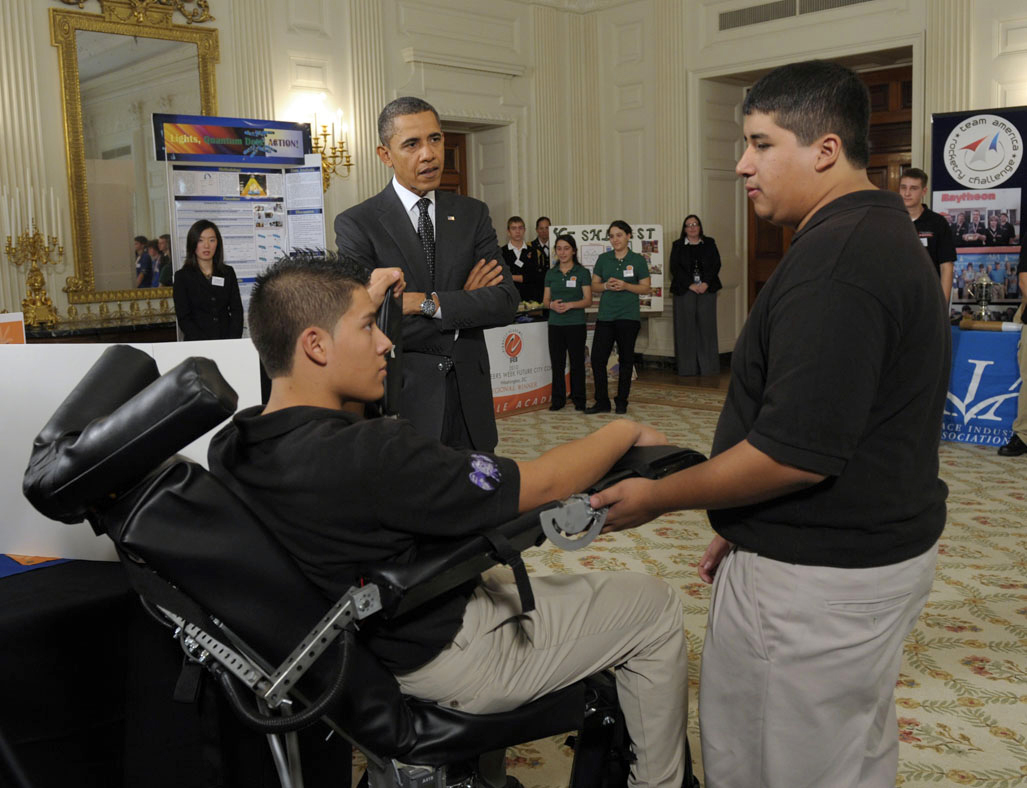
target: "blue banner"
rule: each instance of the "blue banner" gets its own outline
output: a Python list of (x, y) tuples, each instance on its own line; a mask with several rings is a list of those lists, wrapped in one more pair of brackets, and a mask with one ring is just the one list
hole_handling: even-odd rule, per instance
[(963, 330), (953, 327), (952, 332), (952, 345), (953, 351), (951, 377), (942, 426), (942, 440), (947, 441), (998, 446), (1004, 445), (1012, 436), (1012, 424), (1016, 416), (1018, 395), (1022, 382), (1017, 362), (1017, 344), (1021, 334), (1002, 332)]

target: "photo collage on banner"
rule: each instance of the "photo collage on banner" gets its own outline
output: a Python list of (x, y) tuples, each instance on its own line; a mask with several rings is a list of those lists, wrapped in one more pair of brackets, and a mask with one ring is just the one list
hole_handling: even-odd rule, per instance
[(942, 427), (942, 440), (1002, 447), (1010, 439), (1022, 382), (1016, 356), (1021, 327), (1012, 320), (1024, 294), (1019, 291), (1017, 271), (1023, 233), (1023, 197), (1027, 183), (1027, 167), (1022, 166), (1027, 128), (1027, 107), (933, 114), (932, 122), (931, 208), (949, 222), (957, 246), (950, 316), (955, 324), (969, 311), (967, 326), (997, 328), (1004, 330), (952, 330), (952, 363), (950, 384)]
[(322, 179), (319, 155), (312, 154), (309, 125), (248, 119), (154, 114), (153, 118), (157, 160), (167, 162), (170, 194), (173, 268), (177, 271), (185, 259), (187, 230), (197, 221), (204, 218), (217, 224), (224, 244), (224, 262), (232, 266), (237, 275), (245, 314), (254, 279), (279, 257), (297, 250), (326, 248)]

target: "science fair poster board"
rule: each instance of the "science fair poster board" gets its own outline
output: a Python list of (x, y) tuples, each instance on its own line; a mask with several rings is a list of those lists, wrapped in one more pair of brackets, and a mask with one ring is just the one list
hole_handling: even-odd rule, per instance
[[(652, 294), (640, 297), (640, 309), (643, 314), (662, 312), (665, 269), (664, 257), (665, 253), (662, 224), (629, 224), (633, 231), (629, 246), (631, 250), (639, 253), (646, 259), (650, 272)], [(556, 266), (555, 239), (560, 235), (570, 235), (575, 238), (578, 248), (578, 261), (592, 273), (598, 256), (613, 249), (606, 238), (609, 225), (554, 225), (550, 228), (550, 259)], [(594, 304), (590, 311), (597, 311), (601, 294), (594, 294)]]
[(996, 318), (1015, 308), (1020, 296), (1015, 273), (1022, 239), (1023, 195), (1027, 182), (1027, 167), (1023, 167), (1024, 141), (1027, 137), (1027, 106), (967, 112), (936, 113), (932, 117), (932, 209), (950, 223), (957, 249), (952, 297), (956, 312), (961, 304), (973, 303), (968, 284), (983, 274), (993, 282)]
[(167, 163), (171, 215), (173, 268), (177, 271), (185, 257), (187, 232), (194, 222), (204, 218), (217, 224), (224, 244), (224, 261), (236, 271), (245, 314), (254, 279), (275, 260), (294, 251), (326, 248), (324, 209), (320, 156), (311, 152), (310, 125), (249, 119), (153, 114), (156, 159)]
[[(108, 346), (104, 344), (0, 344), (0, 366), (5, 370), (0, 379), (0, 399), (4, 404), (0, 417), (5, 449), (0, 455), (0, 500), (4, 500), (4, 524), (0, 531), (0, 553), (34, 556), (96, 560), (117, 560), (110, 540), (106, 537), (96, 537), (88, 523), (69, 525), (51, 520), (38, 513), (23, 496), (21, 486), (34, 438), (59, 406)], [(213, 359), (222, 374), (239, 396), (239, 409), (260, 404), (259, 362), (253, 344), (247, 339), (199, 342), (139, 344), (133, 346), (153, 356), (160, 372), (164, 373), (192, 355)], [(178, 453), (205, 466), (209, 439), (224, 425), (219, 425)]]
[(548, 346), (548, 322), (532, 322), (515, 324), (498, 328), (487, 329), (484, 333), (489, 359), (494, 409), (497, 416), (507, 415), (548, 405), (551, 400), (551, 367)]

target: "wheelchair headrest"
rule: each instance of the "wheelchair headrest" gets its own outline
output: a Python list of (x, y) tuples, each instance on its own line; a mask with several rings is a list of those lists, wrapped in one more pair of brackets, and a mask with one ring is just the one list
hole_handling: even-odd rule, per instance
[(193, 357), (186, 360), (161, 377), (152, 358), (141, 351), (122, 345), (106, 350), (37, 436), (23, 481), (23, 493), (36, 509), (50, 518), (69, 523), (78, 523), (144, 478), (172, 455), (232, 415), (237, 405), (237, 395), (220, 374), (213, 360)]

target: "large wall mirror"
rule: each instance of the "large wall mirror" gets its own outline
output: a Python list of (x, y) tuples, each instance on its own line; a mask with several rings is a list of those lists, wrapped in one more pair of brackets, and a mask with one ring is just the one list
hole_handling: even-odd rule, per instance
[(58, 50), (71, 207), (71, 235), (63, 240), (74, 254), (75, 275), (68, 278), (66, 290), (71, 304), (171, 298), (171, 287), (136, 287), (134, 236), (154, 238), (171, 231), (165, 163), (155, 161), (151, 116), (153, 112), (216, 115), (214, 67), (220, 55), (216, 28), (173, 24), (171, 7), (157, 7), (141, 14), (125, 13), (127, 4), (104, 0), (102, 15), (51, 8), (51, 41)]

